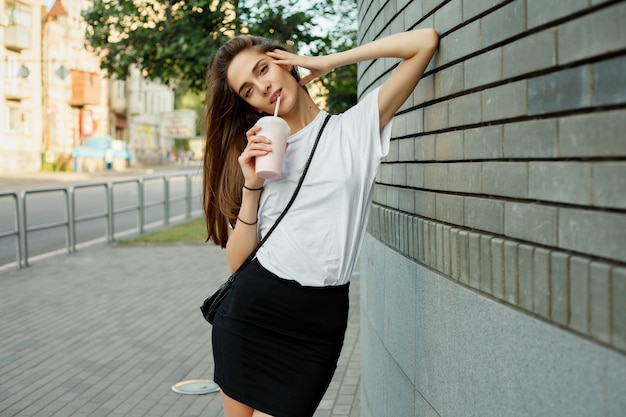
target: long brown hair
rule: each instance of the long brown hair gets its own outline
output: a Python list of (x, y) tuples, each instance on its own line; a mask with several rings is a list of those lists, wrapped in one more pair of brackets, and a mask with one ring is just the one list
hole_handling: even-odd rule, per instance
[[(208, 239), (224, 248), (228, 239), (228, 225), (234, 225), (241, 205), (241, 192), (244, 180), (238, 161), (238, 157), (247, 145), (246, 133), (263, 114), (259, 113), (236, 94), (230, 87), (227, 80), (227, 70), (234, 57), (244, 50), (253, 48), (261, 52), (287, 48), (262, 37), (243, 35), (233, 38), (221, 46), (211, 61), (206, 77), (207, 89), (203, 122), (205, 133), (205, 141), (202, 203), (206, 221)], [(297, 81), (301, 78), (295, 66), (291, 73)]]

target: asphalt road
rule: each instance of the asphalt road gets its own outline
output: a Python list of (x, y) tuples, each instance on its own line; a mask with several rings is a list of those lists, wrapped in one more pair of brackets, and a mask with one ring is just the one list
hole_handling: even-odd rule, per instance
[[(193, 175), (191, 183), (193, 194), (200, 195), (201, 180), (199, 166), (164, 165), (150, 168), (136, 168), (123, 171), (108, 171), (93, 173), (29, 173), (0, 177), (0, 193), (16, 193), (11, 195), (0, 196), (0, 234), (16, 231), (17, 213), (16, 204), (17, 200), (25, 214), (27, 233), (23, 257), (32, 257), (67, 250), (70, 240), (68, 227), (62, 224), (67, 222), (69, 206), (73, 207), (74, 219), (83, 219), (77, 222), (72, 239), (76, 245), (97, 241), (106, 241), (107, 228), (112, 228), (115, 237), (139, 231), (139, 222), (147, 227), (164, 224), (166, 218), (170, 221), (186, 218), (185, 201), (173, 201), (168, 208), (168, 216), (165, 210), (165, 175), (188, 173)], [(15, 236), (0, 237), (0, 266), (16, 262), (18, 250)], [(184, 198), (186, 191), (185, 176), (174, 176), (168, 180), (170, 201)], [(113, 224), (109, 225), (107, 219), (107, 183), (112, 183), (112, 205), (114, 212), (124, 211), (113, 216)], [(143, 190), (146, 207), (143, 212), (143, 219), (139, 219), (138, 210), (131, 209), (138, 206), (139, 178), (144, 178)], [(192, 199), (192, 213), (200, 209), (199, 197)], [(79, 186), (70, 197), (67, 191), (73, 186)], [(27, 198), (21, 198), (24, 191)], [(46, 228), (53, 224), (60, 226)]]

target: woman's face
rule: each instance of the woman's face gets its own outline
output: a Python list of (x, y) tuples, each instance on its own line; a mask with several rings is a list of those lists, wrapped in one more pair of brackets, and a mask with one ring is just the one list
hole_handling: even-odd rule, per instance
[(279, 113), (283, 113), (291, 107), (297, 93), (297, 82), (286, 67), (276, 64), (274, 59), (259, 51), (251, 48), (242, 51), (234, 57), (227, 70), (227, 80), (230, 87), (235, 93), (259, 112), (273, 114), (278, 96), (281, 95), (281, 101)]

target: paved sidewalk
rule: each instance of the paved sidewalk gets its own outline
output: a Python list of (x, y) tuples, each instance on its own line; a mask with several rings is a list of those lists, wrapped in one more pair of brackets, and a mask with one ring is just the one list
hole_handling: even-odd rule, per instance
[[(223, 416), (219, 394), (185, 395), (174, 393), (170, 388), (177, 382), (194, 379), (212, 379), (211, 328), (202, 318), (198, 308), (201, 301), (228, 276), (222, 249), (208, 245), (139, 246), (115, 246), (95, 245), (70, 255), (60, 255), (36, 261), (29, 268), (0, 270), (0, 417), (162, 417)], [(314, 417), (359, 417), (358, 387), (360, 378), (359, 329), (359, 281), (355, 275), (351, 289), (351, 310), (345, 345), (331, 386)]]

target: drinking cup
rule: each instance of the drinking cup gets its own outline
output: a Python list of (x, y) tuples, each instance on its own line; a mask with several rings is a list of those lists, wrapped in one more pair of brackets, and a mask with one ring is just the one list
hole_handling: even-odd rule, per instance
[(257, 156), (255, 161), (256, 173), (259, 177), (266, 179), (277, 179), (281, 177), (282, 173), (282, 164), (286, 147), (286, 140), (290, 133), (290, 127), (282, 118), (274, 116), (264, 116), (257, 121), (256, 125), (262, 127), (258, 134), (266, 137), (271, 141), (270, 146), (272, 150), (265, 155)]

